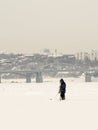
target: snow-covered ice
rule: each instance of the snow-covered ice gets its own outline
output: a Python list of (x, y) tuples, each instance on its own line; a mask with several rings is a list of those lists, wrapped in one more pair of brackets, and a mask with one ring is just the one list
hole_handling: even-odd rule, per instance
[(63, 80), (65, 80), (67, 84), (67, 88), (66, 99), (65, 101), (59, 101), (59, 95), (57, 94), (59, 87), (59, 78), (57, 79), (48, 79), (43, 83), (36, 83), (34, 82), (29, 84), (23, 83), (4, 83), (0, 84), (0, 130), (59, 130), (63, 129), (64, 130), (98, 130), (98, 82), (95, 82), (85, 83), (82, 78), (78, 79), (70, 79), (66, 78)]

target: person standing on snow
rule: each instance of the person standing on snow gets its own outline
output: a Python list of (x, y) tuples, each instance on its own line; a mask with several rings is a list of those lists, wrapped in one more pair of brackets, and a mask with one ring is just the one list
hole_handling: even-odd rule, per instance
[(60, 100), (65, 100), (66, 87), (66, 84), (62, 78), (60, 81), (60, 86), (59, 90), (60, 96)]

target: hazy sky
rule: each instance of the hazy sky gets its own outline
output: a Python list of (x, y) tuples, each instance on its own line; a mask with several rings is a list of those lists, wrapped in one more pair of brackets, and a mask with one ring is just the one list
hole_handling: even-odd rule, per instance
[(59, 52), (68, 53), (74, 53), (78, 51), (88, 51), (93, 49), (97, 49), (98, 45), (98, 0), (0, 0), (0, 51), (15, 52), (15, 53), (19, 52), (26, 53), (31, 53), (36, 52), (44, 48), (49, 48), (53, 50), (56, 48)]

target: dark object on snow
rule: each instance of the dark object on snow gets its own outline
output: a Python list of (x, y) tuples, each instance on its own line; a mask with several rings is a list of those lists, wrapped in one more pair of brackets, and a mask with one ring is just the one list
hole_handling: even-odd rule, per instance
[(61, 100), (65, 100), (66, 87), (66, 84), (62, 78), (60, 81), (60, 90), (59, 88), (60, 98)]

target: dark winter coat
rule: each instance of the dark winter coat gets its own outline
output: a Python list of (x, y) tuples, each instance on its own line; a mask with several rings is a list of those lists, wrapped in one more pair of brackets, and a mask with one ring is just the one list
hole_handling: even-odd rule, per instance
[(59, 92), (65, 94), (66, 92), (66, 82), (65, 84), (64, 80), (61, 79), (60, 82), (61, 83), (60, 87)]

